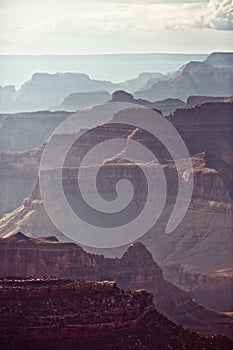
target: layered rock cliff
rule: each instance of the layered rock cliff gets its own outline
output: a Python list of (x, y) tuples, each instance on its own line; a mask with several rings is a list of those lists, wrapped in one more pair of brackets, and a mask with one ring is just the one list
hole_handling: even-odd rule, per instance
[(179, 109), (168, 117), (168, 120), (174, 125), (181, 135), (187, 146), (191, 155), (204, 151), (206, 151), (229, 163), (233, 164), (233, 154), (232, 137), (233, 121), (232, 117), (233, 107), (233, 102), (219, 102), (217, 103), (206, 103), (194, 106), (187, 109)]
[[(118, 137), (131, 138), (141, 143), (154, 152), (163, 164), (163, 169), (167, 179), (168, 199), (165, 209), (155, 227), (142, 238), (143, 243), (150, 249), (154, 257), (163, 268), (167, 277), (171, 281), (190, 291), (199, 301), (205, 305), (208, 287), (213, 292), (213, 283), (216, 284), (215, 293), (220, 296), (223, 288), (227, 288), (231, 282), (232, 260), (232, 212), (232, 167), (222, 160), (232, 161), (232, 145), (231, 140), (232, 118), (232, 102), (222, 104), (206, 104), (185, 110), (179, 110), (170, 116), (169, 120), (176, 126), (187, 143), (191, 154), (204, 149), (212, 153), (202, 152), (192, 158), (194, 169), (194, 188), (193, 199), (184, 219), (178, 228), (170, 235), (165, 235), (164, 229), (170, 213), (174, 205), (177, 189), (177, 180), (176, 169), (172, 161), (168, 161), (171, 157), (163, 146), (149, 134), (132, 126), (107, 124), (91, 131), (87, 132), (81, 140), (81, 144), (74, 144), (70, 151), (65, 164), (66, 168), (63, 172), (63, 186), (74, 210), (82, 210), (79, 200), (76, 183), (78, 167), (84, 154), (98, 143), (105, 140)], [(62, 240), (66, 239), (50, 221), (43, 207), (37, 183), (30, 196), (17, 209), (0, 219), (0, 234), (12, 233), (20, 230), (31, 236), (41, 236), (42, 232), (49, 235), (55, 235)], [(115, 195), (115, 183), (123, 177), (134, 182), (135, 194), (130, 213), (126, 212), (123, 220), (133, 218), (141, 209), (146, 199), (146, 190), (144, 178), (134, 165), (127, 163), (112, 162), (102, 167), (98, 179), (100, 193), (111, 196)], [(217, 302), (210, 298), (207, 305), (217, 310), (232, 311), (232, 299), (229, 292), (222, 299)], [(106, 256), (120, 256), (123, 252), (123, 248), (112, 250), (101, 250)], [(202, 285), (196, 288), (192, 281), (196, 274), (207, 277), (202, 279)], [(57, 146), (62, 145), (64, 135), (57, 135)], [(120, 124), (121, 119), (127, 111), (124, 111), (114, 117)], [(156, 164), (144, 164), (153, 171), (156, 177)], [(145, 117), (141, 109), (133, 111), (134, 115), (138, 114), (139, 118)], [(51, 160), (51, 166), (54, 157), (60, 157), (56, 151)], [(191, 271), (181, 276), (180, 271)], [(53, 173), (50, 174), (51, 184), (54, 179)], [(83, 215), (89, 215), (84, 206)], [(56, 201), (52, 199), (51, 205), (57, 205)], [(89, 180), (96, 180), (91, 178), (91, 168)], [(185, 172), (183, 177), (185, 182), (186, 176)], [(60, 213), (63, 215), (62, 207)]]
[(25, 277), (32, 276), (36, 277), (41, 276), (53, 276), (83, 280), (103, 281), (106, 280), (115, 280), (118, 286), (127, 289), (145, 289), (154, 294), (154, 302), (156, 309), (170, 319), (177, 323), (193, 329), (221, 333), (230, 336), (233, 323), (233, 319), (206, 309), (193, 302), (188, 294), (164, 280), (162, 271), (155, 262), (150, 252), (139, 242), (129, 247), (120, 260), (118, 257), (114, 259), (106, 258), (102, 255), (96, 255), (87, 253), (80, 247), (73, 243), (60, 243), (55, 237), (44, 237), (36, 239), (30, 238), (20, 233), (9, 236), (0, 240), (0, 276), (12, 276)]
[(159, 349), (163, 350), (168, 349), (178, 350), (187, 349), (194, 350), (203, 349), (216, 350), (220, 345), (222, 350), (229, 349), (233, 344), (227, 337), (199, 335), (176, 326), (154, 310), (152, 296), (144, 291), (125, 291), (118, 289), (113, 282), (86, 282), (57, 279), (38, 279), (4, 279), (0, 281), (0, 307), (1, 311), (0, 322), (1, 337), (0, 345), (5, 348), (13, 347), (15, 349), (38, 349), (45, 348), (49, 350), (56, 349), (80, 349), (84, 350), (97, 349), (147, 350)]

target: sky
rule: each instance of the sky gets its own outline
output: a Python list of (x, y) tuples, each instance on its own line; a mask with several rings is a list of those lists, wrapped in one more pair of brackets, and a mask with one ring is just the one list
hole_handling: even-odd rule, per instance
[(89, 54), (112, 53), (207, 53), (215, 51), (233, 51), (233, 0), (114, 0), (6, 0), (0, 0), (0, 54)]

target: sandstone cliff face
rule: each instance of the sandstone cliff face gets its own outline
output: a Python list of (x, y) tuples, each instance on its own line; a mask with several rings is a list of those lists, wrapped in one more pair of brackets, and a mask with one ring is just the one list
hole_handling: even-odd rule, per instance
[(53, 276), (83, 280), (103, 281), (106, 280), (115, 280), (118, 286), (127, 289), (145, 289), (154, 295), (154, 302), (156, 309), (170, 319), (177, 323), (193, 329), (225, 334), (231, 336), (232, 319), (224, 315), (218, 314), (201, 307), (190, 299), (189, 294), (179, 289), (163, 279), (163, 275), (161, 270), (154, 260), (150, 252), (139, 242), (129, 247), (121, 259), (117, 258), (113, 259), (103, 257), (103, 256), (87, 253), (80, 247), (72, 243), (60, 243), (53, 237), (48, 237), (32, 239), (20, 233), (1, 239), (0, 240), (0, 276), (6, 275), (23, 277), (32, 276)]
[(225, 337), (217, 336), (206, 336), (193, 333), (176, 326), (154, 310), (152, 296), (144, 291), (127, 291), (119, 290), (112, 282), (86, 282), (57, 279), (2, 279), (0, 283), (0, 307), (1, 311), (0, 322), (1, 337), (0, 345), (6, 348), (10, 346), (16, 349), (38, 349), (45, 348), (49, 350), (56, 349), (103, 349), (141, 350), (170, 349), (177, 350), (188, 349), (192, 350), (203, 349), (216, 350), (220, 344), (222, 350), (229, 349), (233, 343)]

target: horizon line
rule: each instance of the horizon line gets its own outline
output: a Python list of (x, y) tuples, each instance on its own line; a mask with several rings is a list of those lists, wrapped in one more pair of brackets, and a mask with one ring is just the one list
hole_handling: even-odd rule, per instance
[(97, 56), (124, 55), (208, 55), (212, 53), (233, 53), (232, 51), (225, 51), (221, 50), (223, 51), (200, 52), (126, 52), (106, 53), (73, 53), (65, 54), (57, 53), (59, 54), (54, 53), (36, 54), (32, 54), (4, 53), (0, 53), (0, 56)]

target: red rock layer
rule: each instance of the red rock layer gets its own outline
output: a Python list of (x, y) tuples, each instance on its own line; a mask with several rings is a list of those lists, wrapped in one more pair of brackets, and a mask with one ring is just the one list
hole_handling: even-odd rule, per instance
[(30, 279), (26, 280), (20, 279), (2, 279), (0, 283), (0, 329), (1, 333), (0, 346), (5, 349), (11, 347), (17, 350), (44, 349), (48, 350), (57, 349), (118, 349), (153, 350), (158, 349), (188, 350), (209, 349), (216, 350), (220, 345), (222, 350), (230, 349), (232, 342), (224, 337), (198, 335), (178, 327), (156, 312), (153, 305), (152, 296), (144, 291), (127, 291), (119, 290), (112, 282), (92, 282), (51, 279)]
[(224, 315), (218, 314), (201, 307), (190, 299), (189, 294), (183, 291), (164, 280), (162, 272), (158, 265), (155, 263), (151, 254), (142, 243), (136, 243), (129, 247), (121, 259), (117, 258), (113, 259), (93, 254), (87, 253), (80, 247), (72, 243), (60, 243), (53, 237), (33, 239), (25, 236), (21, 232), (7, 238), (0, 239), (0, 275), (16, 276), (20, 277), (35, 276), (54, 276), (73, 279), (102, 281), (107, 280), (112, 280), (116, 281), (118, 286), (127, 289), (145, 289), (154, 294), (154, 301), (156, 309), (175, 322), (182, 324), (192, 329), (221, 333), (230, 336), (233, 323), (233, 319)]

